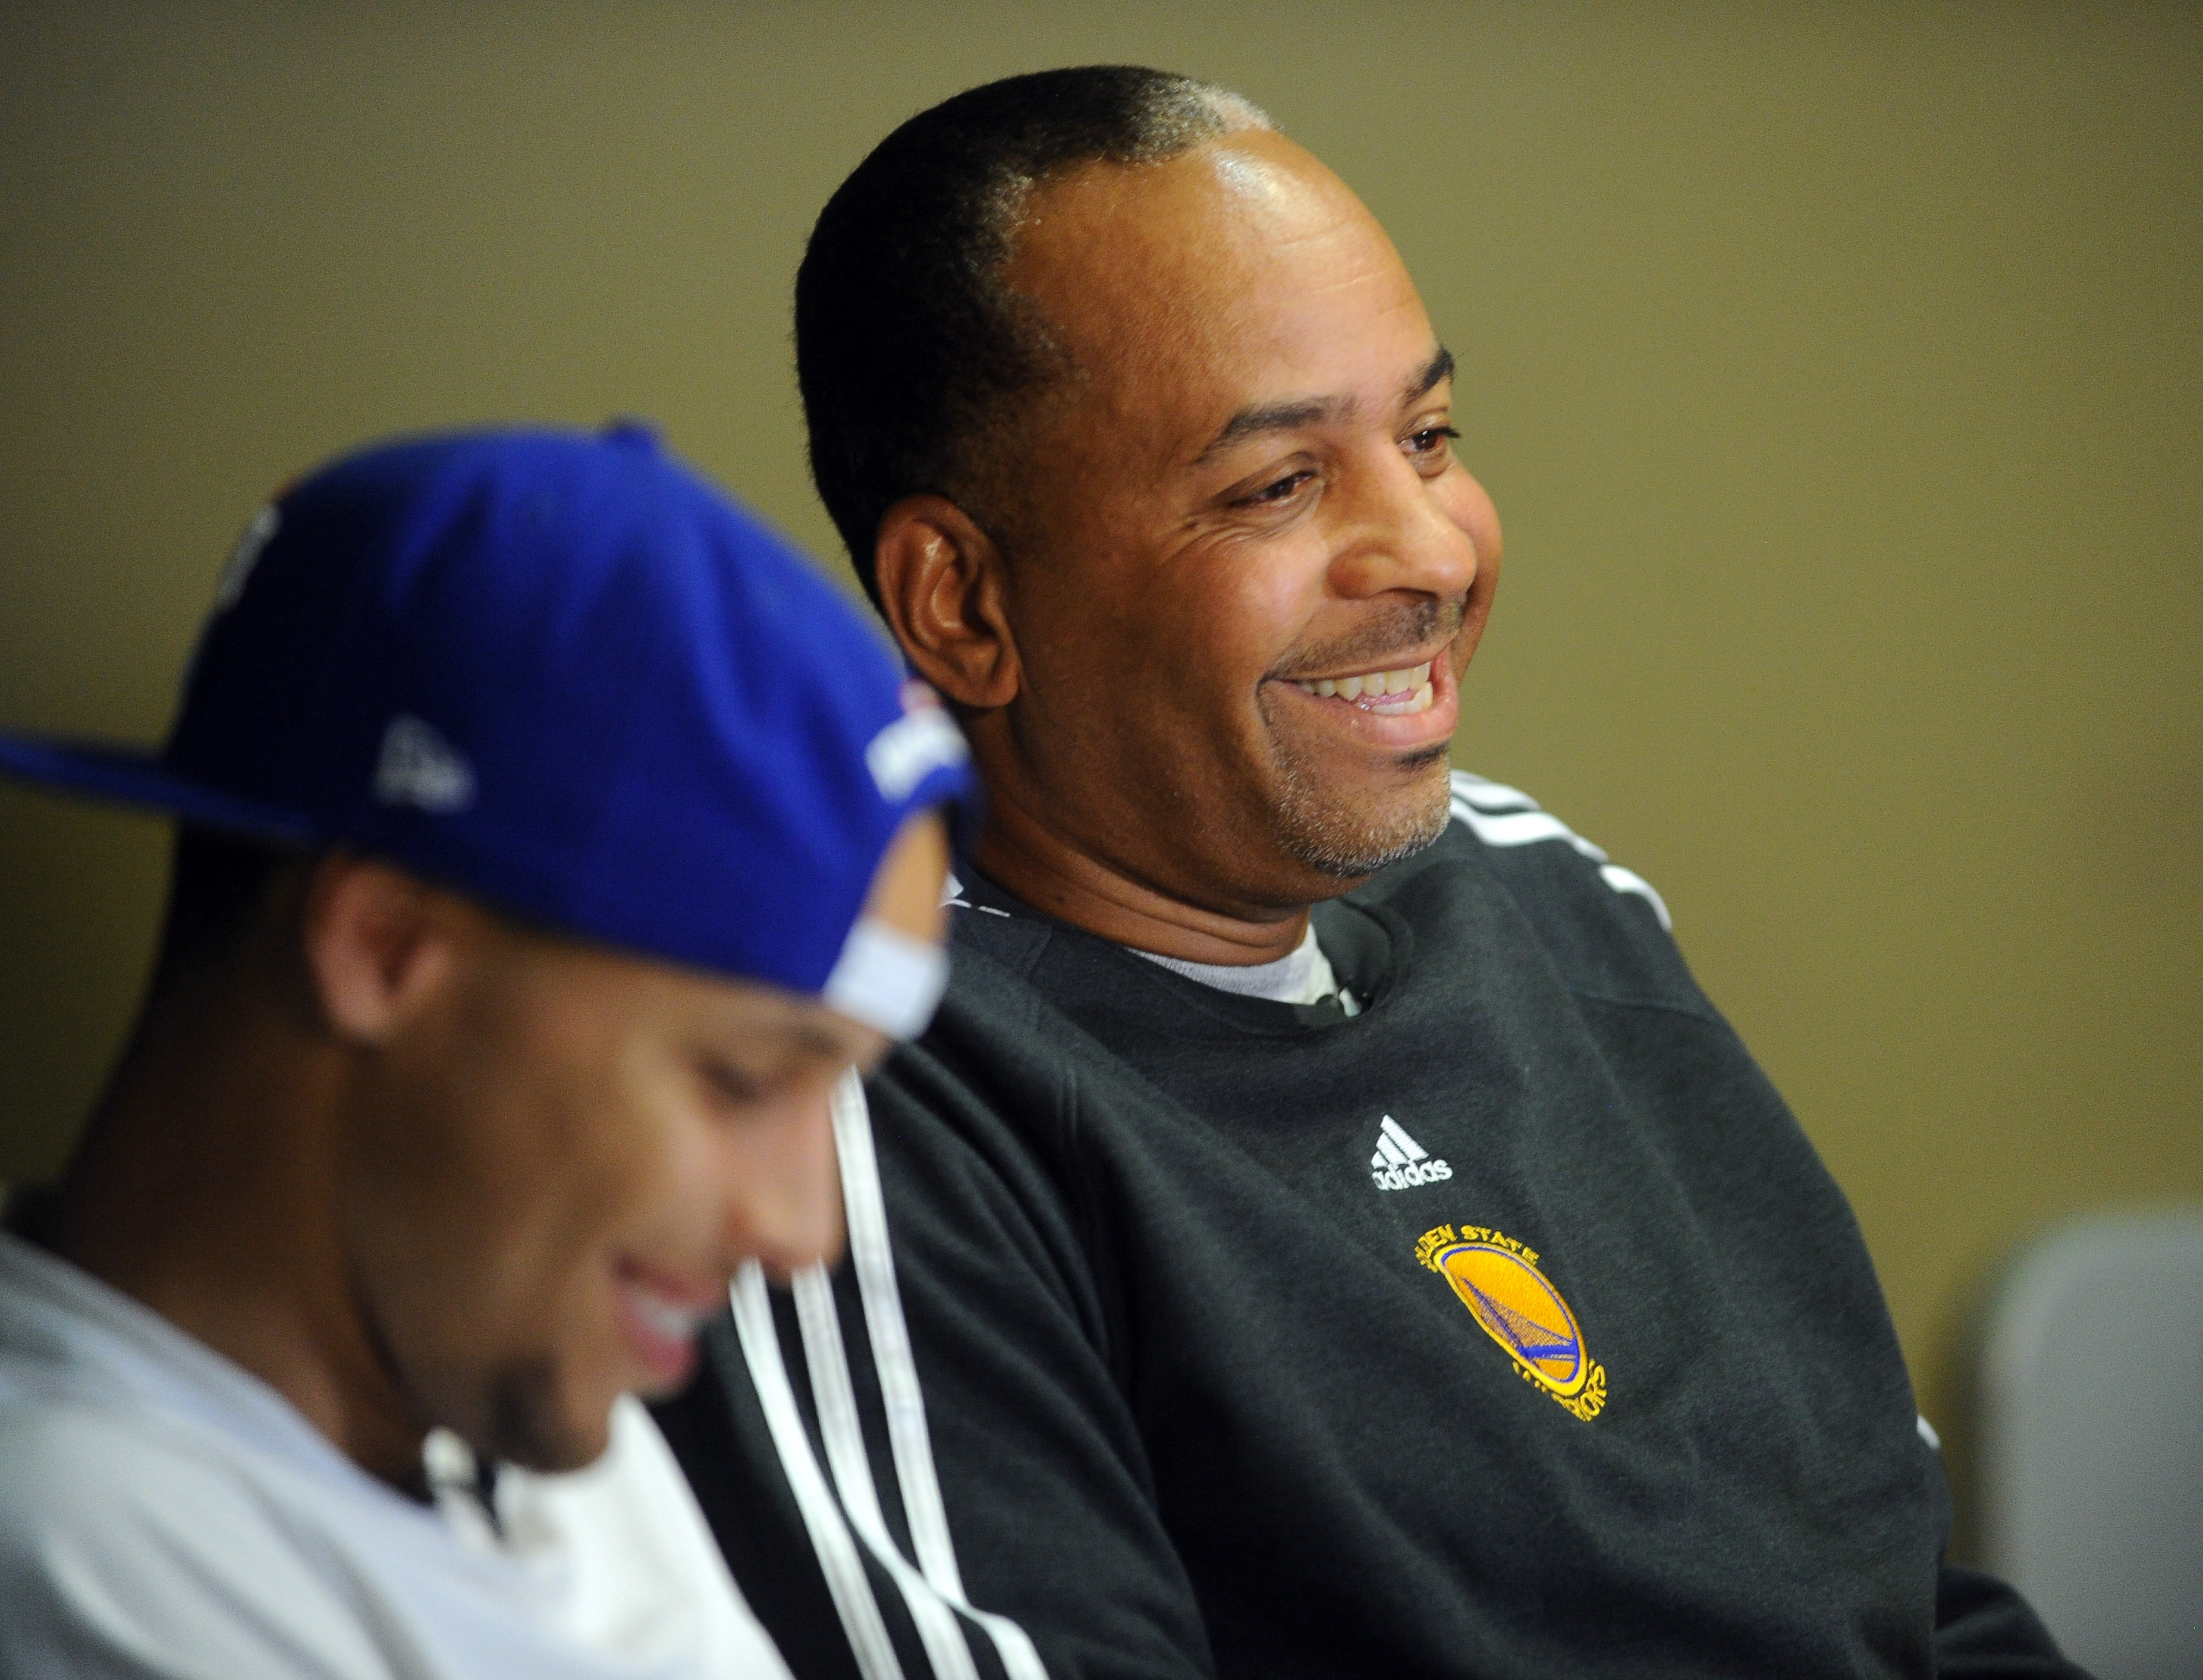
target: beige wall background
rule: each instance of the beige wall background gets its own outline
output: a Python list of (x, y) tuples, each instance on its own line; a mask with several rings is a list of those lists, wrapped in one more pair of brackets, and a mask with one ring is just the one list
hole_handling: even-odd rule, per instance
[[(1508, 522), (1507, 583), (1468, 691), (1461, 762), (1525, 787), (1663, 889), (1695, 967), (1786, 1091), (1860, 1213), (1930, 1418), (1963, 1440), (1966, 1319), (1997, 1257), (2065, 1211), (2203, 1191), (2203, 26), (2190, 9), (2093, 6), (1258, 4), (128, 5), (77, 0), (0, 13), (0, 725), (156, 737), (227, 543), (272, 485), (369, 433), (454, 421), (641, 415), (823, 556), (833, 544), (804, 475), (786, 311), (808, 221), (840, 177), (901, 117), (969, 83), (1056, 62), (1138, 60), (1239, 87), (1345, 175), (1393, 231), (1462, 368), (1463, 447)], [(133, 1005), (158, 908), (162, 825), (0, 788), (0, 1176), (36, 1179), (56, 1168)]]

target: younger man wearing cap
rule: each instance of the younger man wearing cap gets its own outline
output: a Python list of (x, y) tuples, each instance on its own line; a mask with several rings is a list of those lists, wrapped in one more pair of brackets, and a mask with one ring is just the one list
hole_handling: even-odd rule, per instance
[(836, 1252), (842, 1226), (827, 1103), (836, 1082), (924, 1023), (941, 987), (942, 801), (964, 787), (961, 740), (938, 710), (915, 704), (879, 640), (800, 559), (630, 427), (604, 437), (488, 433), (391, 445), (330, 467), (262, 512), (224, 578), (172, 738), (158, 756), (0, 739), (0, 769), (180, 816), (175, 887), (151, 995), (76, 1158), (54, 1193), (14, 1206), (0, 1254), (0, 1664), (7, 1675), (641, 1676), (786, 1674), (733, 1584), (653, 1422), (632, 1397), (678, 1388), (737, 1270), (779, 1275)]

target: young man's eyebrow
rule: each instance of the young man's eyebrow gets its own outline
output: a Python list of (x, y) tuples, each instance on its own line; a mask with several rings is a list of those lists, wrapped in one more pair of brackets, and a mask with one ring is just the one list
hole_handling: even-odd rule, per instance
[[(1252, 436), (1290, 430), (1350, 414), (1355, 406), (1351, 398), (1335, 397), (1304, 399), (1245, 408), (1232, 416), (1190, 463), (1196, 467), (1205, 464), (1229, 447)], [(1442, 345), (1403, 391), (1403, 406), (1420, 399), (1455, 373), (1456, 363), (1450, 351)]]
[(850, 1045), (834, 1031), (808, 1022), (798, 1022), (791, 1026), (790, 1035), (801, 1052), (824, 1060), (838, 1062), (848, 1060), (851, 1054)]

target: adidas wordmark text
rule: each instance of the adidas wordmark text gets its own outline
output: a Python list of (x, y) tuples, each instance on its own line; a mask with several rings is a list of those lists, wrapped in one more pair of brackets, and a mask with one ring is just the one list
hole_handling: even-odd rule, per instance
[(1389, 1113), (1381, 1119), (1376, 1152), (1371, 1157), (1372, 1181), (1379, 1190), (1399, 1190), (1450, 1179), (1452, 1175), (1448, 1161), (1430, 1157), (1405, 1131)]

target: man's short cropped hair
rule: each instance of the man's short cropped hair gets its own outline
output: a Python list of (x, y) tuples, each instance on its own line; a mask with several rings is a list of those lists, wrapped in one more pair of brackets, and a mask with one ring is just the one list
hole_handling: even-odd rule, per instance
[(835, 193), (820, 215), (796, 279), (797, 362), (814, 480), (867, 591), (878, 604), (872, 553), (880, 517), (899, 498), (924, 492), (945, 495), (983, 524), (990, 497), (989, 448), (1018, 398), (1028, 397), (1061, 366), (1045, 326), (1001, 280), (1028, 193), (1049, 175), (1094, 162), (1128, 165), (1163, 161), (1218, 135), (1273, 125), (1242, 97), (1184, 76), (1131, 66), (1060, 68), (1002, 80), (966, 91), (911, 118), (883, 141)]

